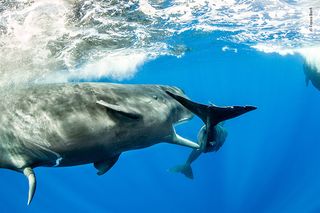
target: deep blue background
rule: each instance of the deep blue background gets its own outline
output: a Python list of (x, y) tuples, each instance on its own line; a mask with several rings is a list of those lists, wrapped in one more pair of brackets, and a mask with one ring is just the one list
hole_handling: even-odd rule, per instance
[[(64, 168), (36, 168), (38, 184), (37, 192), (31, 206), (27, 208), (27, 181), (23, 175), (7, 170), (0, 170), (0, 212), (133, 212), (308, 212), (320, 212), (320, 155), (319, 114), (320, 92), (311, 86), (306, 88), (302, 68), (302, 59), (297, 56), (281, 56), (274, 54), (264, 54), (242, 46), (237, 46), (238, 53), (221, 51), (222, 44), (214, 42), (210, 38), (199, 41), (193, 40), (189, 44), (190, 49), (183, 58), (163, 57), (146, 63), (134, 78), (124, 83), (139, 83), (175, 85), (183, 88), (188, 96), (195, 101), (220, 105), (256, 105), (259, 109), (225, 123), (229, 133), (226, 143), (219, 152), (202, 155), (193, 165), (195, 180), (190, 180), (179, 174), (169, 173), (167, 169), (183, 162), (191, 150), (187, 148), (168, 144), (161, 144), (142, 150), (133, 151), (122, 154), (116, 165), (104, 176), (98, 177), (92, 165)], [(185, 137), (196, 140), (197, 133), (202, 124), (199, 119), (195, 119), (178, 127), (177, 131)]]

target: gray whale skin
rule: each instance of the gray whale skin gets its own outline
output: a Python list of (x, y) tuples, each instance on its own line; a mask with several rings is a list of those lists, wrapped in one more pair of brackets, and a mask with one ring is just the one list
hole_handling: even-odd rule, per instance
[(307, 62), (304, 62), (303, 68), (304, 70), (306, 85), (308, 86), (310, 80), (312, 84), (312, 85), (319, 90), (320, 90), (320, 72), (317, 68), (316, 66), (308, 64)]
[[(121, 153), (130, 150), (144, 148), (162, 142), (177, 144), (197, 149), (199, 145), (176, 134), (174, 125), (191, 119), (194, 113), (205, 122), (209, 129), (222, 120), (226, 120), (255, 109), (255, 107), (217, 107), (209, 106), (198, 104), (187, 99), (182, 90), (176, 87), (157, 85), (130, 85), (103, 83), (67, 83), (63, 84), (54, 84), (34, 85), (13, 89), (0, 105), (1, 109), (0, 146), (0, 168), (10, 169), (24, 174), (27, 178), (29, 183), (28, 206), (32, 200), (36, 187), (36, 178), (33, 169), (40, 166), (49, 167), (59, 167), (72, 166), (93, 163), (99, 175), (104, 174), (115, 164)], [(213, 116), (219, 120), (209, 119)]]

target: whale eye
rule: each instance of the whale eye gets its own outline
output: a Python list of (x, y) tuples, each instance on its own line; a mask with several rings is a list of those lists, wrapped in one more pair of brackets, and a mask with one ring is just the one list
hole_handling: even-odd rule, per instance
[(158, 100), (158, 96), (154, 95), (153, 96), (152, 95), (153, 99)]

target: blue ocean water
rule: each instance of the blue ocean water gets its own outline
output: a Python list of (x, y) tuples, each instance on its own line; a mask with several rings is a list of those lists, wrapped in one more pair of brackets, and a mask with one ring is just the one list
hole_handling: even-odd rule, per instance
[[(28, 189), (27, 181), (23, 175), (12, 171), (0, 169), (0, 212), (100, 212), (111, 213), (134, 212), (194, 212), (205, 213), (214, 212), (229, 213), (248, 212), (315, 213), (320, 212), (320, 171), (319, 167), (320, 157), (319, 112), (320, 92), (310, 85), (306, 88), (303, 64), (307, 59), (298, 54), (280, 55), (276, 51), (261, 51), (260, 47), (251, 48), (257, 44), (270, 41), (271, 46), (281, 41), (282, 34), (289, 35), (295, 22), (286, 25), (289, 29), (281, 31), (276, 22), (272, 22), (278, 30), (267, 35), (269, 28), (259, 25), (258, 30), (253, 29), (257, 23), (253, 21), (247, 29), (241, 28), (241, 23), (237, 23), (237, 19), (228, 21), (213, 19), (218, 22), (209, 26), (219, 28), (214, 32), (196, 28), (207, 23), (201, 23), (202, 15), (209, 11), (205, 9), (194, 19), (181, 25), (168, 21), (165, 30), (160, 30), (164, 26), (154, 20), (150, 11), (149, 18), (139, 13), (140, 23), (134, 13), (125, 20), (129, 30), (119, 27), (124, 32), (110, 49), (103, 49), (103, 42), (110, 42), (104, 37), (100, 42), (102, 32), (116, 31), (97, 24), (80, 11), (84, 8), (89, 11), (91, 5), (79, 9), (77, 27), (81, 28), (80, 34), (69, 32), (55, 22), (51, 26), (57, 26), (59, 30), (41, 31), (41, 27), (27, 31), (32, 26), (39, 26), (47, 22), (51, 24), (50, 12), (46, 12), (45, 21), (37, 23), (38, 11), (45, 11), (44, 4), (15, 14), (15, 9), (9, 2), (5, 10), (0, 9), (0, 54), (0, 82), (18, 81), (44, 75), (51, 69), (64, 72), (82, 69), (94, 72), (92, 76), (85, 72), (79, 74), (79, 80), (72, 73), (70, 81), (92, 81), (137, 84), (158, 84), (173, 85), (182, 88), (192, 100), (207, 104), (212, 103), (223, 106), (232, 105), (256, 105), (258, 109), (224, 123), (228, 133), (227, 141), (218, 152), (203, 154), (193, 163), (194, 180), (187, 179), (183, 175), (169, 172), (168, 169), (183, 163), (191, 152), (189, 148), (163, 143), (144, 149), (123, 153), (113, 168), (103, 176), (97, 176), (93, 165), (62, 168), (36, 168), (37, 182), (37, 191), (31, 206), (26, 206)], [(177, 133), (196, 142), (198, 132), (203, 124), (197, 117), (192, 120), (177, 127)], [(292, 36), (279, 45), (284, 48), (305, 47), (298, 42), (300, 37), (311, 44), (314, 37), (303, 36), (295, 31)], [(116, 61), (116, 65), (108, 63), (97, 66), (82, 67), (82, 65), (97, 60), (92, 55), (98, 55), (103, 58), (104, 53)], [(131, 23), (151, 26), (151, 32), (146, 30), (145, 37), (136, 32), (131, 34), (137, 28), (131, 27)], [(10, 23), (18, 16), (17, 21), (24, 15), (32, 17), (22, 24), (23, 30), (18, 27), (19, 23)], [(92, 69), (111, 66), (111, 72), (96, 73)], [(52, 9), (60, 21), (60, 4)], [(171, 4), (158, 5), (152, 1), (155, 8), (168, 8)], [(320, 18), (314, 17), (314, 31), (319, 32), (317, 22)], [(227, 12), (221, 12), (223, 18), (234, 11), (225, 8)], [(131, 58), (126, 55), (134, 55), (133, 69), (130, 68)], [(51, 50), (48, 57), (42, 51), (45, 47)], [(99, 28), (98, 34), (91, 33), (90, 28)], [(264, 11), (264, 6), (257, 3), (252, 8), (260, 8)], [(282, 4), (290, 5), (292, 1), (278, 1)], [(20, 31), (10, 34), (10, 29), (16, 28)], [(127, 57), (120, 61), (117, 54), (123, 55)], [(126, 70), (117, 63), (125, 63)], [(121, 76), (128, 71), (129, 78)], [(118, 10), (109, 9), (114, 15)], [(10, 67), (11, 75), (5, 75)], [(232, 32), (233, 27), (241, 33)], [(51, 38), (43, 44), (44, 38)], [(237, 37), (228, 38), (234, 33)], [(159, 32), (153, 28), (160, 27)], [(6, 10), (13, 14), (6, 14)], [(269, 17), (263, 13), (263, 17)], [(171, 28), (177, 31), (171, 32)]]
[[(1, 170), (1, 212), (180, 212), (319, 212), (320, 175), (319, 164), (320, 137), (318, 133), (319, 105), (319, 91), (312, 87), (306, 87), (302, 70), (302, 59), (297, 56), (284, 57), (274, 54), (265, 54), (237, 46), (238, 52), (224, 52), (207, 38), (193, 47), (181, 58), (166, 56), (150, 62), (141, 67), (137, 75), (124, 83), (162, 84), (175, 85), (183, 88), (188, 96), (195, 101), (220, 105), (238, 105), (249, 104), (257, 106), (257, 110), (235, 119), (226, 122), (225, 126), (229, 133), (226, 143), (217, 153), (203, 154), (193, 165), (195, 180), (190, 180), (179, 174), (169, 173), (167, 169), (183, 162), (191, 150), (187, 148), (169, 144), (161, 144), (142, 150), (132, 151), (122, 154), (116, 165), (104, 176), (98, 177), (92, 165), (80, 166), (69, 168), (37, 168), (38, 187), (32, 206), (26, 207), (27, 183), (24, 176), (8, 170)], [(195, 140), (198, 131), (202, 124), (200, 120), (196, 118), (190, 122), (179, 126), (178, 132), (185, 137)]]

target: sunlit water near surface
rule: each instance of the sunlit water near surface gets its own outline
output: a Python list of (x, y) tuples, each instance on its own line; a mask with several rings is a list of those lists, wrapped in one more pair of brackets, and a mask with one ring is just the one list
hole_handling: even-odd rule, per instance
[[(161, 144), (142, 150), (132, 151), (122, 154), (116, 165), (105, 175), (98, 177), (92, 165), (64, 168), (36, 168), (38, 187), (33, 204), (27, 208), (27, 183), (23, 175), (7, 170), (1, 170), (1, 187), (0, 200), (1, 212), (170, 212), (320, 212), (320, 170), (319, 166), (320, 158), (319, 112), (320, 94), (313, 86), (306, 87), (302, 64), (307, 63), (320, 70), (320, 2), (315, 1), (204, 1), (200, 0), (178, 1), (145, 0), (137, 1), (64, 1), (60, 0), (16, 1), (0, 0), (0, 88), (3, 96), (10, 96), (10, 91), (20, 84), (62, 82), (95, 81), (128, 83), (165, 84), (179, 86), (195, 101), (220, 105), (256, 105), (259, 109), (226, 123), (229, 134), (226, 142), (219, 152), (204, 154), (193, 165), (195, 180), (190, 180), (181, 175), (167, 172), (169, 168), (184, 162), (191, 149), (168, 144)], [(176, 128), (180, 135), (195, 140), (202, 123), (198, 118)]]

